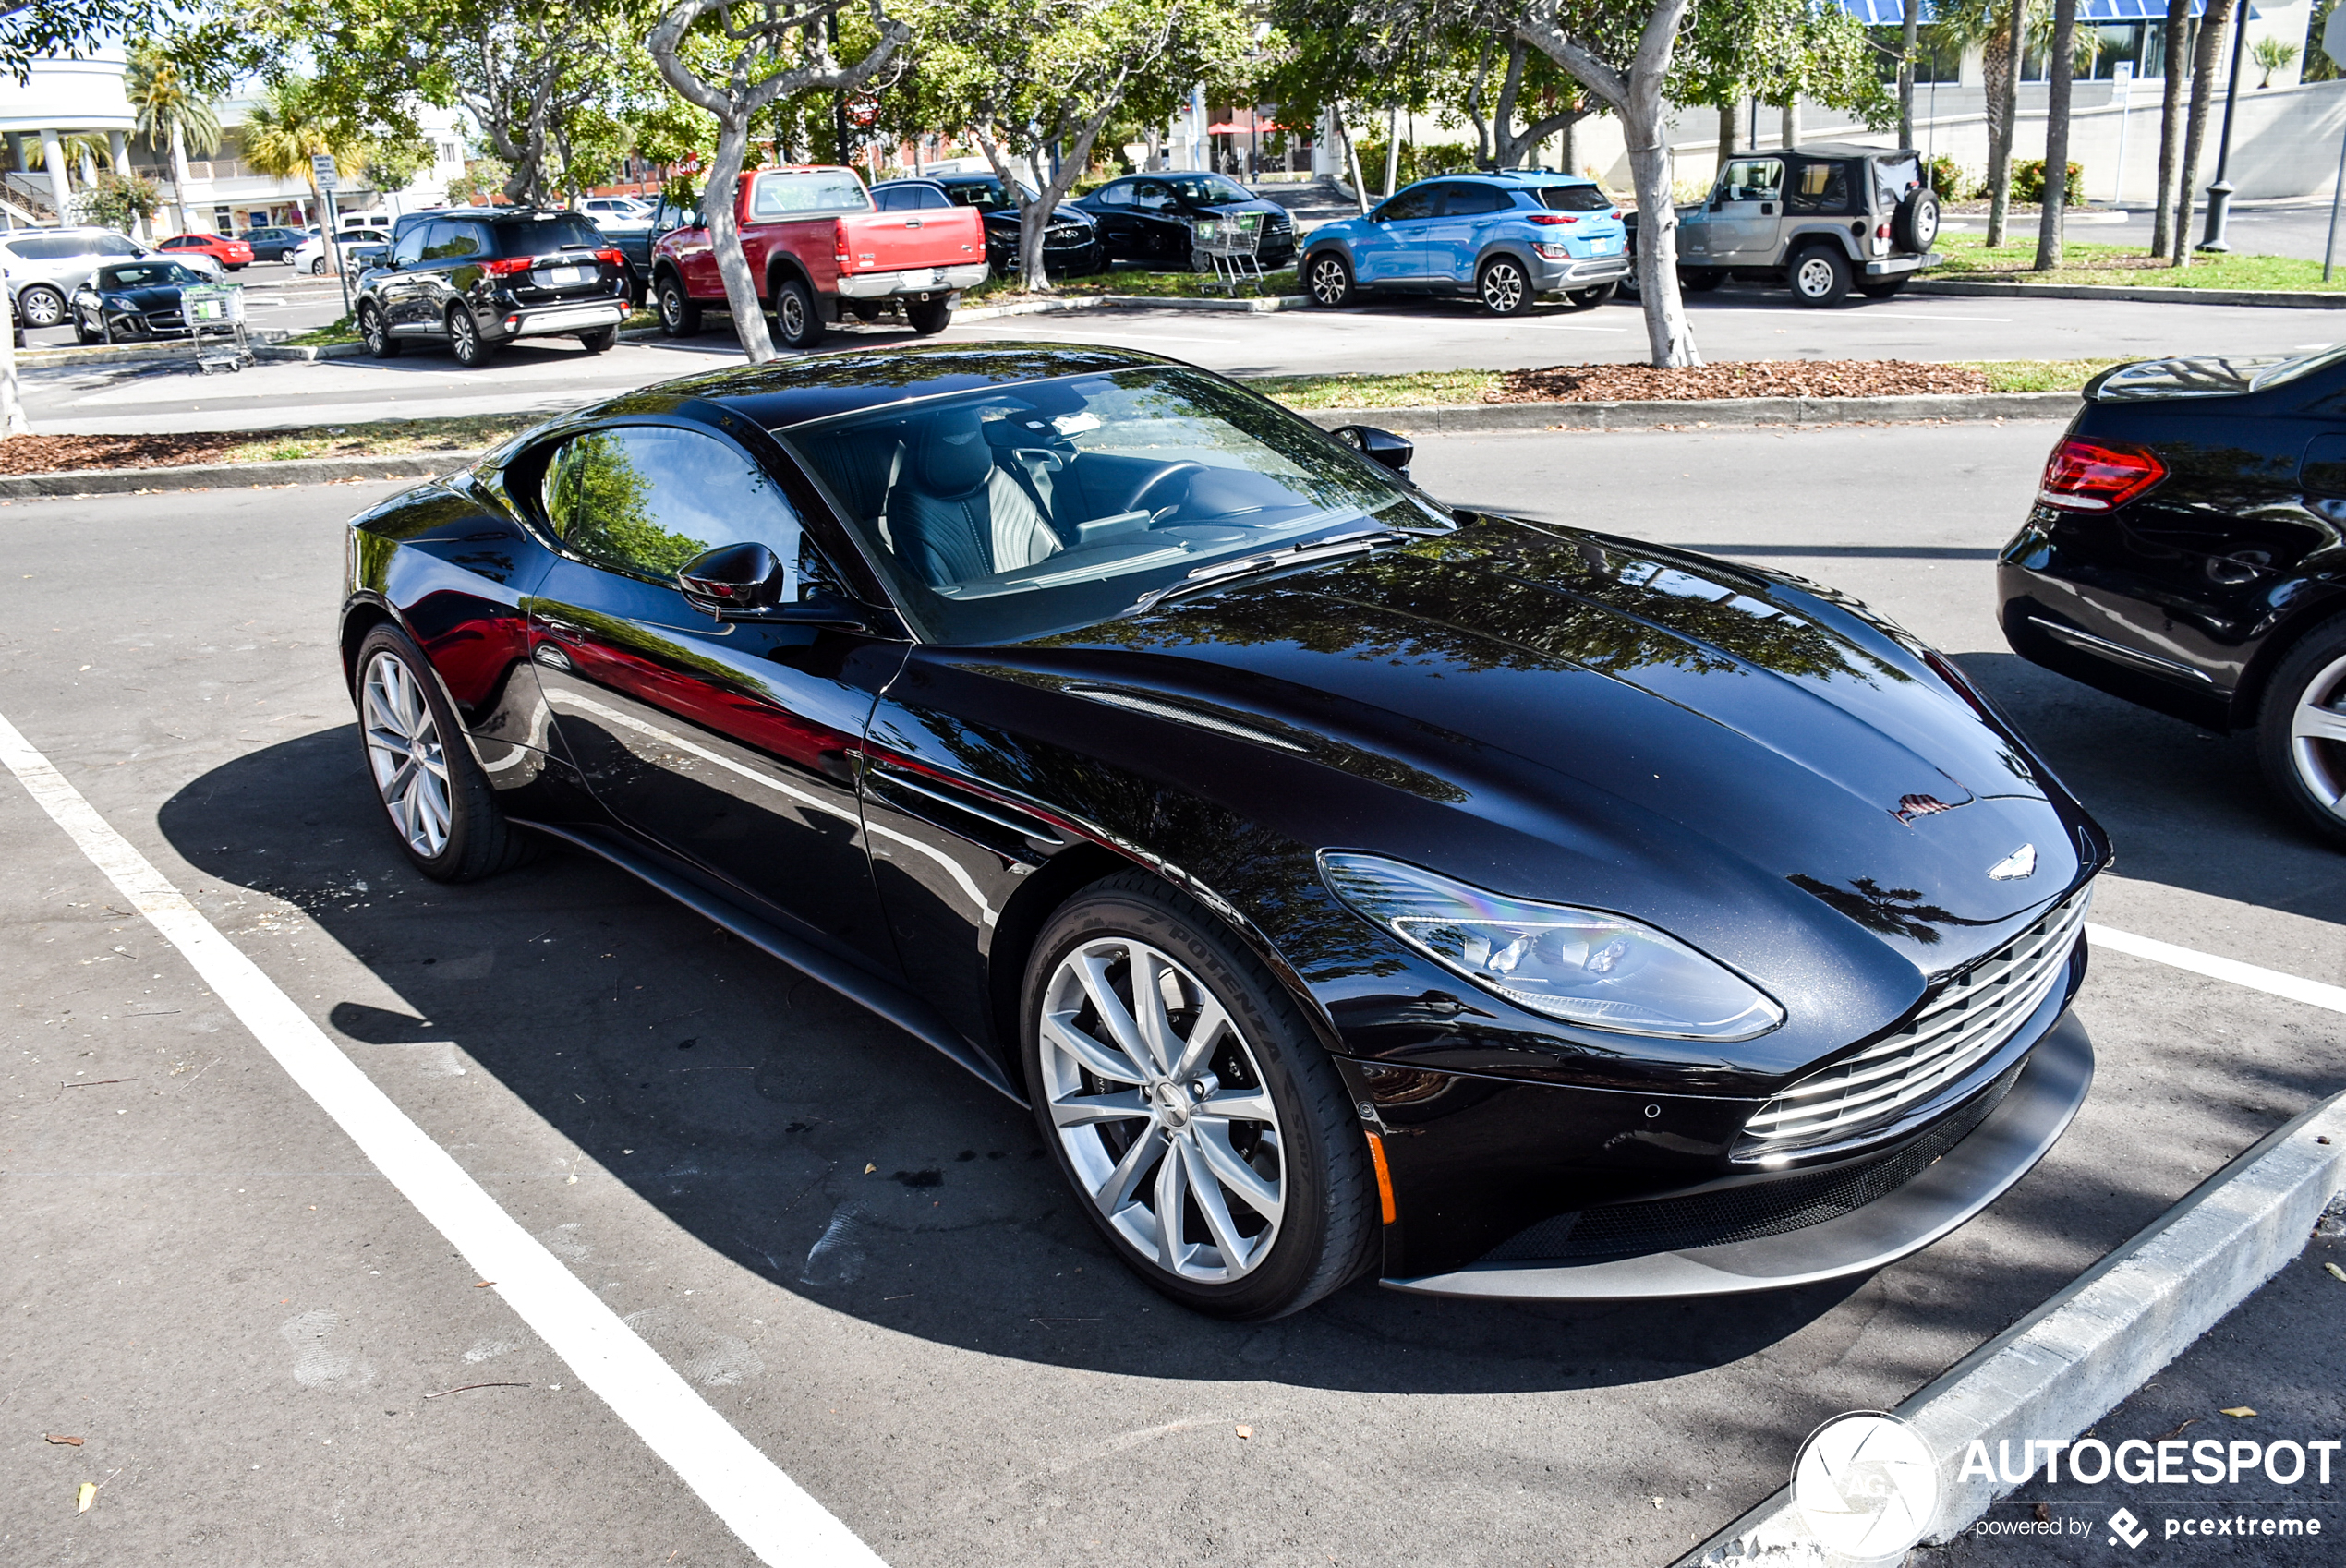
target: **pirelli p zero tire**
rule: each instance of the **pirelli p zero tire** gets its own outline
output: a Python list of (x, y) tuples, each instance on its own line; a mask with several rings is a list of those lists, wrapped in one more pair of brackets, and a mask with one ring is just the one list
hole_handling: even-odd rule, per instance
[(1828, 308), (1841, 304), (1850, 290), (1854, 271), (1846, 257), (1828, 246), (1814, 246), (1796, 254), (1787, 266), (1787, 281), (1796, 304), (1811, 308)]
[(539, 845), (509, 824), (421, 650), (397, 625), (382, 623), (369, 631), (357, 652), (354, 695), (367, 773), (396, 838), (413, 864), (427, 876), (444, 882), (470, 881), (496, 874), (535, 857)]
[(2296, 809), (2301, 818), (2332, 846), (2346, 850), (2346, 619), (2316, 628), (2284, 657), (2268, 679), (2259, 706), (2256, 743), (2260, 763), (2272, 788)]
[(778, 341), (781, 346), (795, 349), (811, 347), (824, 336), (825, 324), (811, 289), (802, 279), (779, 279), (771, 292)]
[(1917, 254), (1929, 254), (1940, 230), (1940, 207), (1935, 194), (1927, 187), (1912, 191), (1901, 201), (1893, 217), (1892, 233), (1893, 243), (1902, 250)]
[(1342, 1080), (1293, 1001), (1243, 943), (1191, 899), (1143, 873), (1096, 882), (1062, 906), (1043, 930), (1028, 964), (1022, 1001), (1023, 1067), (1041, 1134), (1074, 1190), (1073, 1200), (1119, 1258), (1163, 1295), (1205, 1315), (1252, 1321), (1293, 1313), (1353, 1280), (1371, 1265), (1378, 1235), (1379, 1198), (1366, 1140)]
[(664, 335), (673, 338), (688, 337), (699, 334), (703, 329), (703, 308), (691, 299), (678, 276), (669, 272), (659, 279), (655, 291), (660, 328)]

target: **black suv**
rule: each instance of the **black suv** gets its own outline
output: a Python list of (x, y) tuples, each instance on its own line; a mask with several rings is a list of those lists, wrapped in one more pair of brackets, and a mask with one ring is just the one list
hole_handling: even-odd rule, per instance
[(575, 336), (591, 354), (609, 350), (630, 309), (629, 271), (623, 255), (586, 217), (565, 211), (480, 208), (405, 214), (396, 221), (389, 258), (366, 271), (357, 283), (355, 308), (358, 332), (371, 354), (392, 358), (412, 341), (445, 342), (458, 362), (471, 368), (484, 363), (504, 344), (525, 336)]

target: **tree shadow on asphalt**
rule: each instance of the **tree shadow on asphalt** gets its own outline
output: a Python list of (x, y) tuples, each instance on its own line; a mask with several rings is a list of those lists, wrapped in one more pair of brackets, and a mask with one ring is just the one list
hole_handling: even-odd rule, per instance
[[(365, 777), (353, 729), (344, 725), (256, 752), (195, 779), (161, 807), (160, 827), (184, 859), (220, 882), (296, 903), (397, 999), (332, 1001), (327, 1021), (351, 1056), (397, 1098), (448, 1084), (402, 1081), (427, 1055), (395, 1047), (451, 1040), (537, 1115), (697, 1242), (774, 1285), (899, 1333), (1018, 1360), (1143, 1376), (1261, 1381), (1364, 1392), (1481, 1393), (1642, 1385), (1756, 1358), (1795, 1403), (1806, 1374), (1856, 1353), (1893, 1397), (2042, 1298), (2171, 1201), (2114, 1171), (2063, 1172), (2059, 1153), (1997, 1205), (2002, 1242), (1964, 1232), (1882, 1276), (1749, 1297), (1589, 1307), (1490, 1304), (1401, 1296), (1365, 1283), (1276, 1324), (1225, 1325), (1175, 1309), (1124, 1272), (1078, 1211), (1028, 1117), (923, 1044), (598, 861), (561, 852), (485, 883), (447, 888), (414, 874), (398, 852)], [(563, 1182), (566, 1166), (484, 1179), (504, 1201), (545, 1212), (526, 1188)]]

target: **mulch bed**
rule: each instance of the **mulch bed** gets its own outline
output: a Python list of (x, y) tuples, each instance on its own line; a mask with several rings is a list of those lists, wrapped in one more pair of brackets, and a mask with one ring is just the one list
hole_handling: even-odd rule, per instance
[(16, 476), (103, 468), (139, 468), (199, 464), (219, 461), (230, 451), (255, 439), (244, 432), (207, 432), (186, 434), (103, 435), (20, 435), (0, 441), (0, 475)]
[(1941, 364), (1860, 360), (1795, 360), (1723, 363), (1695, 368), (1665, 369), (1633, 364), (1561, 366), (1509, 371), (1483, 400), (1493, 403), (1675, 400), (1691, 401), (1762, 397), (1832, 398), (1987, 392), (1990, 384), (1983, 372)]

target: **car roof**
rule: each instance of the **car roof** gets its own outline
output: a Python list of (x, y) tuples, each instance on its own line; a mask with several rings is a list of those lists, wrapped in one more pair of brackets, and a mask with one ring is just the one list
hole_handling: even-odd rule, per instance
[(1915, 151), (1845, 143), (1821, 142), (1806, 144), (1790, 150), (1764, 150), (1796, 157), (1823, 159), (1840, 159), (1860, 157), (1881, 158), (1912, 158), (1920, 156)]
[(874, 190), (912, 187), (926, 187), (941, 188), (949, 176), (905, 176), (879, 182), (872, 187)]

